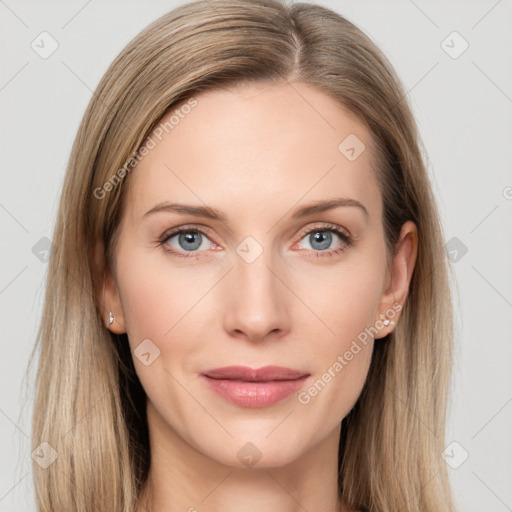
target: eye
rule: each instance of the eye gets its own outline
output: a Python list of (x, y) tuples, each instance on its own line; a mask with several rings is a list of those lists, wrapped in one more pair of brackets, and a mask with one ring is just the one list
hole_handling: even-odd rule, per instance
[[(302, 238), (299, 244), (301, 249), (306, 249), (314, 251), (314, 256), (331, 256), (340, 253), (344, 250), (352, 245), (352, 236), (345, 230), (338, 226), (327, 224), (310, 228), (301, 233)], [(332, 247), (334, 242), (335, 247), (330, 250), (327, 250)], [(338, 238), (338, 242), (336, 244), (336, 238)], [(305, 239), (305, 244), (301, 241)]]
[(218, 247), (217, 245), (210, 241), (205, 232), (196, 227), (181, 227), (170, 232), (166, 232), (159, 241), (159, 244), (163, 246), (165, 250), (179, 257), (188, 257), (202, 250), (207, 250), (210, 245), (214, 249)]
[[(301, 234), (301, 238), (298, 243), (292, 248), (305, 249), (314, 257), (332, 256), (340, 253), (353, 245), (353, 240), (349, 232), (339, 226), (328, 224), (324, 224), (304, 230)], [(158, 242), (166, 251), (177, 257), (192, 257), (208, 249), (215, 250), (222, 249), (218, 245), (212, 242), (205, 231), (195, 226), (185, 226), (173, 229), (164, 233)]]

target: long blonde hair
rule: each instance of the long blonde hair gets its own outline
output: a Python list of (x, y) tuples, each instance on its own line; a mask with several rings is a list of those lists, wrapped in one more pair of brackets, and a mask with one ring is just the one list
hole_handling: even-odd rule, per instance
[[(249, 81), (303, 81), (325, 92), (364, 121), (376, 140), (375, 171), (383, 198), (383, 222), (388, 254), (391, 258), (403, 222), (411, 219), (418, 228), (418, 256), (407, 300), (393, 334), (376, 344), (367, 382), (355, 407), (343, 421), (339, 452), (339, 494), (348, 505), (374, 512), (434, 512), (454, 510), (442, 453), (444, 445), (446, 404), (451, 366), (452, 336), (451, 298), (440, 221), (422, 155), (416, 126), (401, 84), (389, 63), (369, 38), (345, 18), (321, 6), (303, 3), (285, 4), (276, 0), (200, 0), (173, 10), (147, 27), (117, 57), (101, 80), (84, 115), (71, 152), (56, 221), (41, 324), (32, 358), (39, 351), (32, 438), (33, 449), (46, 441), (59, 456), (47, 469), (33, 463), (37, 503), (39, 512), (134, 511), (150, 465), (145, 395), (134, 369), (126, 334), (116, 335), (106, 329), (100, 299), (101, 261), (111, 270), (115, 264), (114, 250), (122, 208), (123, 182), (129, 178), (126, 166), (167, 110), (205, 90), (228, 87)], [(104, 187), (121, 168), (126, 171), (117, 183)]]

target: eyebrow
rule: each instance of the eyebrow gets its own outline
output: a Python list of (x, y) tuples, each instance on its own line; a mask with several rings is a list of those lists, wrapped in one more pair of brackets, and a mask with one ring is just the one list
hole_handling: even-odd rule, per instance
[(198, 217), (203, 217), (224, 222), (227, 220), (225, 216), (221, 211), (211, 207), (203, 206), (197, 206), (174, 203), (163, 202), (158, 204), (145, 213), (143, 217), (144, 218), (159, 212), (165, 212), (187, 214)]
[[(163, 202), (158, 204), (146, 212), (143, 216), (143, 219), (153, 214), (160, 212), (164, 212), (184, 214), (216, 220), (225, 223), (227, 219), (226, 215), (218, 209), (206, 206), (199, 206), (176, 203)], [(355, 199), (347, 198), (337, 198), (331, 200), (314, 202), (297, 209), (292, 215), (293, 220), (304, 217), (312, 214), (326, 211), (340, 207), (358, 207), (368, 219), (369, 213), (363, 204)]]
[(315, 202), (297, 209), (292, 216), (293, 219), (304, 217), (313, 213), (317, 213), (333, 209), (339, 207), (356, 207), (362, 210), (367, 218), (369, 217), (369, 213), (363, 204), (355, 199), (347, 198), (339, 198), (331, 200)]

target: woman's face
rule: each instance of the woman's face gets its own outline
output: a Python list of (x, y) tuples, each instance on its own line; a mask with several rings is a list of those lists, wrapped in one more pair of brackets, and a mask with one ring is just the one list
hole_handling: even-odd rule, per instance
[[(116, 256), (117, 265), (114, 280), (107, 283), (107, 308), (112, 310), (116, 319), (111, 329), (128, 333), (136, 371), (147, 394), (150, 426), (162, 439), (183, 441), (205, 456), (229, 466), (280, 466), (293, 461), (326, 440), (338, 443), (340, 422), (358, 399), (368, 372), (374, 341), (392, 330), (381, 323), (385, 315), (396, 322), (399, 308), (387, 268), (382, 221), (382, 199), (371, 164), (371, 137), (364, 125), (325, 94), (303, 83), (277, 85), (265, 83), (230, 90), (201, 92), (187, 107), (174, 109), (162, 119), (138, 164), (130, 173)], [(240, 365), (252, 370), (274, 365), (296, 371), (293, 375), (281, 372), (265, 374), (214, 374), (213, 369)], [(309, 207), (324, 204), (334, 207)]]

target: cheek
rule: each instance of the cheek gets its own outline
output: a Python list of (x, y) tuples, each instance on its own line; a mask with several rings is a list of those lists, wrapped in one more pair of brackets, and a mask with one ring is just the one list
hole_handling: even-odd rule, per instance
[(319, 338), (325, 341), (326, 345), (332, 345), (341, 350), (345, 344), (354, 338), (367, 327), (373, 326), (378, 314), (378, 309), (381, 298), (385, 270), (381, 259), (363, 255), (356, 255), (349, 261), (337, 267), (324, 267), (310, 268), (306, 271), (296, 273), (294, 285), (294, 291), (304, 300), (312, 314), (307, 314), (303, 321), (313, 325), (317, 332), (324, 334)]
[[(308, 274), (308, 281), (303, 283), (297, 290), (301, 297), (308, 297), (308, 304), (315, 317), (309, 314), (303, 319), (302, 338), (314, 340), (315, 350), (309, 351), (311, 364), (317, 370), (313, 381), (298, 397), (299, 402), (321, 416), (331, 419), (333, 426), (347, 414), (356, 402), (364, 385), (370, 365), (374, 342), (375, 322), (378, 317), (378, 308), (380, 303), (385, 270), (383, 259), (378, 257), (378, 251), (359, 254), (352, 262), (335, 269), (318, 268)], [(312, 288), (311, 283), (316, 283), (316, 288)]]
[[(118, 257), (118, 278), (125, 323), (136, 372), (146, 393), (154, 403), (160, 404), (160, 410), (169, 412), (168, 407), (169, 402), (189, 404), (191, 400), (184, 400), (180, 388), (172, 377), (175, 376), (179, 382), (184, 382), (183, 375), (189, 376), (194, 374), (194, 354), (204, 338), (204, 325), (202, 335), (200, 330), (203, 301), (214, 283), (213, 277), (208, 283), (204, 275), (200, 276), (172, 264), (164, 257), (150, 257), (145, 250), (126, 252)], [(138, 354), (150, 352), (151, 363), (146, 366), (142, 358), (138, 358)], [(186, 408), (176, 405), (181, 415), (186, 414)]]
[(126, 328), (132, 345), (147, 338), (160, 341), (172, 338), (182, 325), (187, 324), (187, 317), (190, 311), (196, 307), (212, 286), (214, 278), (206, 279), (205, 272), (201, 273), (188, 270), (175, 265), (164, 257), (160, 255), (156, 257), (150, 256), (143, 250), (139, 251), (134, 250), (126, 257), (118, 257), (118, 268), (119, 282)]

